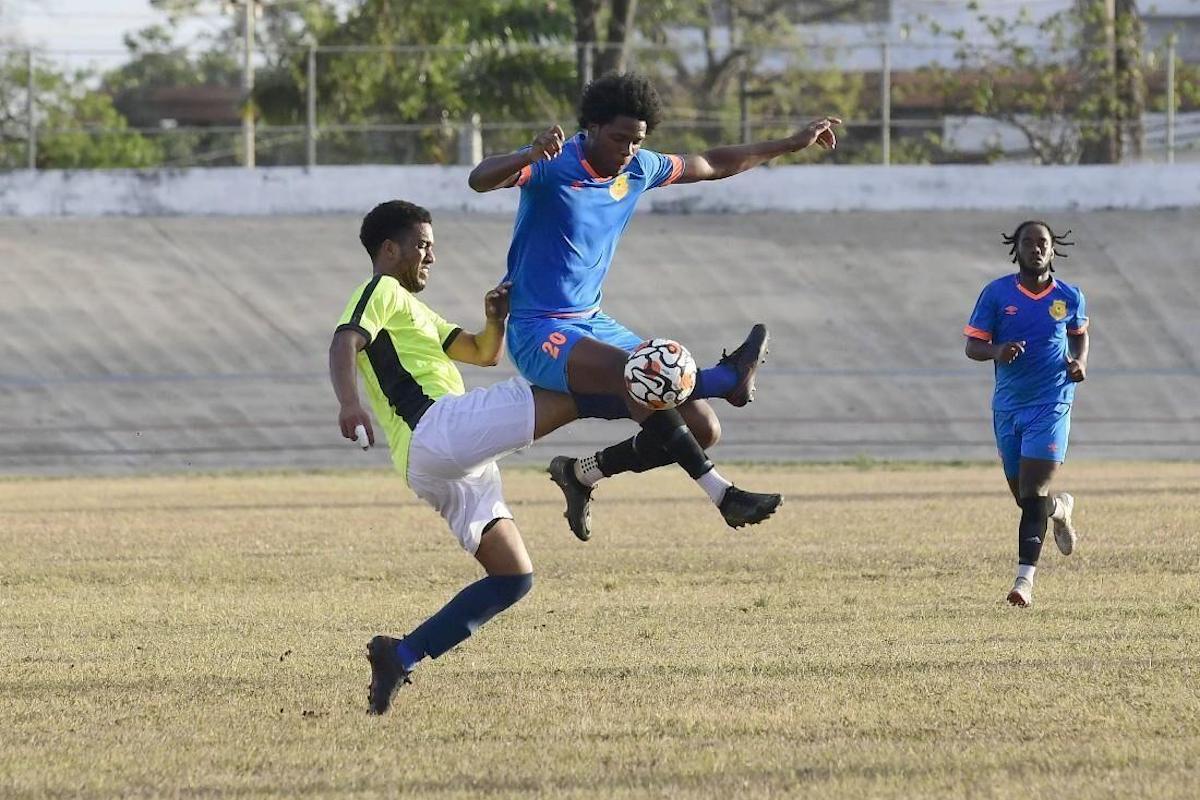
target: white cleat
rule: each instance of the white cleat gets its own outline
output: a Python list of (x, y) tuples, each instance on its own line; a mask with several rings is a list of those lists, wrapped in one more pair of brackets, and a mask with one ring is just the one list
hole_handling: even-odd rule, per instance
[(1018, 607), (1029, 607), (1032, 603), (1032, 595), (1033, 587), (1032, 583), (1028, 578), (1022, 577), (1018, 577), (1015, 582), (1007, 597), (1007, 601), (1012, 605)]
[(1061, 518), (1052, 518), (1055, 542), (1062, 555), (1070, 555), (1074, 550), (1077, 539), (1077, 533), (1072, 521), (1072, 515), (1074, 504), (1074, 499), (1072, 495), (1064, 492), (1056, 495), (1056, 499), (1060, 505), (1062, 510)]

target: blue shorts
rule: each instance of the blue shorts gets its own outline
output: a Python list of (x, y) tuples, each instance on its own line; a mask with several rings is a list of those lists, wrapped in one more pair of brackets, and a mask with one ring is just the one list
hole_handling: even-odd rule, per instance
[(507, 345), (509, 354), (521, 375), (533, 385), (549, 390), (568, 393), (567, 364), (570, 351), (581, 338), (598, 340), (631, 353), (644, 340), (602, 312), (598, 312), (588, 318), (549, 318), (509, 319), (507, 327)]
[(1020, 460), (1024, 458), (1064, 462), (1068, 445), (1071, 403), (1059, 403), (1025, 407), (1009, 411), (994, 411), (994, 431), (1006, 478), (1014, 479), (1018, 477)]

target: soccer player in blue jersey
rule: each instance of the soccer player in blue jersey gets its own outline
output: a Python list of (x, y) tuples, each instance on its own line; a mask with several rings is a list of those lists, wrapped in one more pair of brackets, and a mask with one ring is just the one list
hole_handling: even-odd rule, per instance
[(967, 356), (976, 361), (995, 361), (995, 389), (992, 403), (995, 435), (1010, 490), (1022, 511), (1018, 531), (1018, 563), (1016, 580), (1007, 598), (1010, 604), (1024, 608), (1032, 603), (1033, 581), (1048, 523), (1052, 519), (1056, 544), (1064, 556), (1073, 553), (1077, 536), (1072, 520), (1074, 498), (1065, 492), (1049, 497), (1049, 486), (1057, 468), (1066, 458), (1075, 385), (1086, 378), (1089, 343), (1086, 303), (1082, 290), (1053, 277), (1053, 258), (1064, 255), (1055, 249), (1074, 243), (1054, 233), (1044, 221), (1023, 221), (1012, 234), (1003, 238), (1019, 271), (992, 281), (984, 288), (965, 328)]
[(628, 353), (644, 340), (601, 311), (602, 285), (621, 237), (643, 192), (673, 184), (723, 179), (814, 144), (834, 148), (836, 117), (819, 119), (791, 137), (754, 144), (719, 147), (695, 155), (663, 155), (641, 146), (662, 119), (659, 95), (645, 78), (631, 74), (609, 74), (586, 86), (580, 105), (579, 132), (569, 138), (558, 125), (542, 133), (527, 148), (485, 159), (472, 171), (468, 184), (478, 192), (518, 186), (521, 192), (505, 280), (512, 283), (512, 311), (508, 324), (508, 351), (521, 374), (537, 386), (574, 394), (582, 417), (633, 417), (643, 428), (637, 436), (583, 459), (555, 458), (549, 472), (567, 497), (567, 519), (578, 538), (589, 538), (591, 488), (604, 477), (678, 462), (706, 491), (732, 527), (757, 523), (769, 516), (781, 502), (780, 495), (743, 492), (721, 477), (703, 451), (719, 439), (719, 420), (705, 399), (723, 398), (736, 407), (753, 400), (755, 371), (765, 356), (768, 340), (766, 326), (755, 325), (746, 341), (711, 369), (700, 370), (692, 400), (680, 408), (650, 413), (629, 399), (622, 374)]

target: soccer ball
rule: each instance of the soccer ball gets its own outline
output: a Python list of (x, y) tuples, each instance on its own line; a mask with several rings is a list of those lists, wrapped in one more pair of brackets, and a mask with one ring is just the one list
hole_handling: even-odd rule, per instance
[(674, 408), (686, 401), (694, 389), (696, 381), (696, 364), (690, 353), (678, 342), (663, 338), (654, 338), (643, 342), (630, 354), (624, 369), (625, 384), (630, 395), (640, 405), (655, 411)]

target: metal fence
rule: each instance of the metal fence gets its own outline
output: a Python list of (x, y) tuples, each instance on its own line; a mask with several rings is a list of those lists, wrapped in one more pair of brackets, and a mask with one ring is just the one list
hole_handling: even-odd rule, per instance
[[(0, 95), (3, 120), (0, 165), (8, 169), (103, 166), (303, 165), (365, 163), (473, 163), (484, 155), (515, 149), (551, 123), (573, 126), (578, 77), (586, 81), (600, 64), (618, 63), (652, 77), (666, 104), (666, 118), (649, 142), (657, 149), (676, 152), (787, 135), (806, 120), (829, 113), (844, 118), (838, 151), (819, 157), (837, 163), (978, 163), (1005, 161), (1072, 163), (1094, 133), (1119, 130), (1123, 161), (1200, 160), (1200, 70), (1179, 60), (1174, 38), (1144, 55), (1140, 68), (1145, 112), (1134, 119), (1119, 119), (1045, 97), (1021, 98), (1023, 76), (1052, 70), (1066, 81), (1083, 79), (1058, 62), (1005, 64), (1006, 53), (976, 46), (966, 55), (961, 42), (874, 39), (810, 42), (765, 48), (683, 41), (671, 47), (629, 46), (615, 59), (602, 48), (569, 44), (479, 44), (457, 47), (318, 46), (253, 54), (228, 53), (229, 63), (251, 65), (208, 82), (157, 86), (153, 92), (113, 91), (106, 83), (112, 71), (93, 68), (83, 81), (86, 91), (107, 96), (121, 113), (104, 115), (69, 97), (46, 76), (69, 74), (78, 59), (116, 54), (2, 50), (6, 64)], [(996, 79), (996, 65), (1007, 68), (1014, 89), (1009, 107), (972, 108), (971, 88)], [(373, 102), (346, 95), (347, 76), (372, 75)]]

